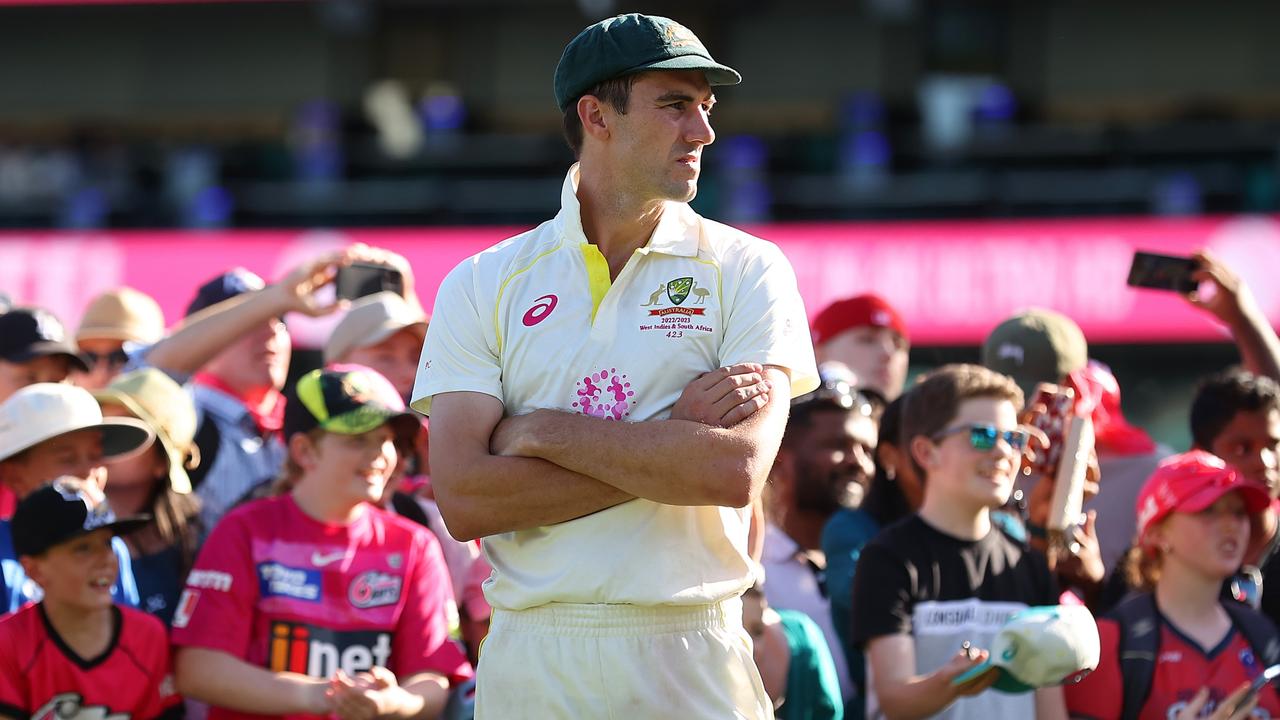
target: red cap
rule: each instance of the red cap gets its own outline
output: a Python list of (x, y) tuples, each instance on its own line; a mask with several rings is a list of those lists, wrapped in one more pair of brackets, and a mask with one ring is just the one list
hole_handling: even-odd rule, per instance
[(1076, 388), (1081, 398), (1087, 400), (1094, 427), (1097, 448), (1101, 451), (1114, 455), (1126, 456), (1148, 454), (1155, 450), (1156, 444), (1145, 431), (1128, 423), (1121, 411), (1119, 384), (1109, 368), (1096, 360), (1090, 360), (1086, 367), (1069, 375), (1071, 385)]
[(1163, 461), (1140, 490), (1136, 503), (1138, 531), (1140, 544), (1145, 543), (1147, 530), (1172, 512), (1194, 513), (1206, 509), (1227, 493), (1238, 490), (1250, 514), (1261, 512), (1270, 504), (1270, 496), (1262, 485), (1249, 481), (1238, 471), (1216, 456), (1200, 450), (1192, 451), (1172, 456)]
[(880, 296), (868, 293), (835, 302), (823, 310), (814, 320), (812, 328), (814, 345), (819, 345), (847, 330), (865, 326), (890, 328), (905, 339), (909, 338), (905, 323), (898, 311)]

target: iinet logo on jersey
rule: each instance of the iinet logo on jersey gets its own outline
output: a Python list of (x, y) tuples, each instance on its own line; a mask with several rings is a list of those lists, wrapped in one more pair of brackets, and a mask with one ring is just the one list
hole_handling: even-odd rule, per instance
[(316, 678), (329, 678), (339, 668), (349, 675), (369, 670), (374, 664), (387, 667), (391, 652), (390, 633), (367, 631), (340, 632), (314, 626), (283, 622), (272, 622), (269, 658), (269, 669), (276, 672), (294, 672)]

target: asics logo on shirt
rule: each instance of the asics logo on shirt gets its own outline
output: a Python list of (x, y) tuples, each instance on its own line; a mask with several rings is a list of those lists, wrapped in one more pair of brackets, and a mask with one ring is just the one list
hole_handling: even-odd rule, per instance
[(558, 303), (558, 297), (553, 294), (549, 294), (537, 298), (532, 306), (527, 310), (522, 319), (522, 323), (527, 327), (531, 327), (541, 322), (550, 315)]
[(390, 633), (371, 631), (341, 632), (311, 625), (285, 622), (272, 622), (270, 632), (270, 646), (268, 656), (268, 669), (277, 672), (293, 672), (316, 678), (329, 678), (339, 668), (349, 675), (369, 670), (374, 664), (387, 668), (391, 654)]
[(325, 554), (321, 554), (319, 551), (314, 551), (311, 556), (311, 563), (317, 567), (323, 567), (342, 559), (347, 555), (343, 549)]

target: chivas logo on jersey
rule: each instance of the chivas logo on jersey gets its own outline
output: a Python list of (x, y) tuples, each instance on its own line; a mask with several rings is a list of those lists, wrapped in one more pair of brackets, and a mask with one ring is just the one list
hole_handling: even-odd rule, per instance
[(391, 652), (390, 633), (374, 631), (357, 631), (343, 632), (302, 624), (274, 621), (271, 626), (268, 668), (276, 672), (294, 672), (316, 678), (329, 678), (339, 668), (349, 675), (369, 670), (374, 664), (387, 667)]

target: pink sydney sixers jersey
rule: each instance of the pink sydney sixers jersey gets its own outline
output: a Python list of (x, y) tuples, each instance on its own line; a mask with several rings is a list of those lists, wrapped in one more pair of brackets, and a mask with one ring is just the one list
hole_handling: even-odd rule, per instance
[[(402, 678), (427, 670), (458, 682), (473, 675), (460, 647), (448, 637), (447, 604), (452, 596), (452, 588), (437, 540), (422, 527), (371, 506), (350, 525), (324, 524), (302, 513), (290, 495), (251, 502), (227, 514), (210, 534), (189, 577), (173, 619), (173, 644), (220, 650), (269, 670), (293, 672), (328, 679), (340, 668), (350, 675), (380, 664)], [(210, 720), (255, 716), (216, 708), (210, 710)]]
[(114, 720), (150, 720), (179, 712), (182, 700), (175, 694), (170, 669), (167, 634), (160, 621), (137, 610), (117, 606), (113, 616), (115, 627), (110, 647), (97, 658), (81, 658), (63, 642), (46, 619), (42, 605), (28, 605), (0, 621), (0, 715), (37, 720), (57, 720), (61, 718), (94, 718)]

